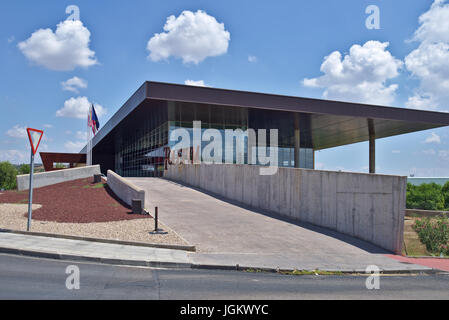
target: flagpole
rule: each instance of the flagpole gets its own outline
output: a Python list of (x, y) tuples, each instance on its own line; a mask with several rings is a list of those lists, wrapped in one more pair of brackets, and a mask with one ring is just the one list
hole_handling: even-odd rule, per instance
[(93, 132), (89, 131), (90, 143), (90, 163), (91, 167), (93, 165), (92, 154), (92, 133)]
[(90, 146), (89, 144), (90, 150), (90, 165), (93, 165), (92, 160), (92, 131), (89, 131), (90, 141)]
[(87, 137), (86, 154), (86, 165), (89, 166), (91, 165), (91, 161), (90, 154), (91, 153), (90, 146), (91, 139), (90, 138), (90, 114), (91, 112), (89, 107), (88, 115), (87, 132), (86, 139)]

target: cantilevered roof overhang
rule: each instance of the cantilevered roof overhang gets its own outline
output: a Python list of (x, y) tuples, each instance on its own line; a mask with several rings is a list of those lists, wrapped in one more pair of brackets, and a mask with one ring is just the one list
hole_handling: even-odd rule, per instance
[[(434, 128), (449, 126), (449, 113), (436, 112), (344, 102), (251, 92), (163, 83), (150, 81), (144, 83), (96, 135), (93, 140), (93, 147), (99, 143), (123, 120), (138, 107), (147, 100), (172, 101), (219, 105), (284, 111), (302, 113), (310, 115), (310, 133), (313, 143), (313, 149), (318, 150), (369, 140), (369, 121), (373, 124), (375, 138), (377, 139)], [(81, 152), (86, 152), (86, 146)]]

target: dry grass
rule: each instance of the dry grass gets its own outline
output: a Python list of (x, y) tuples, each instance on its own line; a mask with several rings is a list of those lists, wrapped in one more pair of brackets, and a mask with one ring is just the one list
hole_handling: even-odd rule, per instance
[(404, 226), (404, 238), (405, 248), (403, 249), (403, 253), (409, 256), (429, 256), (431, 255), (426, 249), (425, 245), (421, 243), (418, 234), (414, 231), (412, 227), (416, 219), (419, 219), (415, 217), (405, 217)]

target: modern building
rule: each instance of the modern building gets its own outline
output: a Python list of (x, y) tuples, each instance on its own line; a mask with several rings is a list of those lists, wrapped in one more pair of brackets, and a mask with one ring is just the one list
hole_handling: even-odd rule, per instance
[[(314, 169), (314, 151), (365, 141), (369, 141), (370, 174), (375, 172), (375, 143), (377, 139), (445, 126), (449, 125), (449, 113), (434, 112), (342, 102), (221, 89), (154, 82), (145, 82), (104, 126), (93, 139), (93, 164), (100, 164), (103, 173), (110, 169), (123, 176), (134, 177), (163, 175), (167, 147), (172, 147), (176, 143), (169, 140), (171, 132), (178, 128), (185, 128), (191, 131), (194, 121), (201, 121), (203, 130), (210, 128), (217, 129), (222, 132), (226, 129), (279, 129), (279, 166)], [(245, 152), (245, 164), (249, 157)], [(86, 153), (86, 147), (80, 152)]]

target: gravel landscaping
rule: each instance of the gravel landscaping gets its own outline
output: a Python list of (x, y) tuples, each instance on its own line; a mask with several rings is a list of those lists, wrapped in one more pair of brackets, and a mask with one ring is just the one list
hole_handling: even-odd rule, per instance
[[(179, 235), (159, 221), (159, 233), (154, 233), (154, 220), (151, 216), (131, 214), (131, 209), (113, 194), (104, 183), (92, 184), (92, 178), (87, 178), (35, 189), (33, 195), (33, 218), (31, 231), (83, 237), (173, 245), (189, 245)], [(28, 191), (6, 191), (0, 194), (0, 228), (19, 231), (26, 231), (27, 226), (28, 196)]]
[[(61, 222), (68, 223), (80, 223), (103, 222), (140, 219), (144, 219), (149, 218), (144, 216), (130, 214), (132, 209), (114, 195), (112, 191), (104, 183), (92, 184), (92, 178), (86, 178), (34, 189), (33, 194), (33, 203), (42, 205), (42, 208), (37, 210), (33, 215), (34, 220)], [(0, 203), (23, 204), (28, 204), (28, 191), (7, 191), (0, 195)]]
[[(151, 233), (154, 229), (154, 219), (148, 219), (128, 220), (122, 221), (87, 223), (62, 223), (33, 220), (31, 231), (84, 237), (106, 239), (141, 242), (159, 244), (182, 245), (188, 245), (183, 239), (166, 226), (159, 222), (159, 229), (162, 231), (157, 234)], [(21, 204), (0, 204), (0, 228), (21, 231), (26, 231), (27, 225), (27, 216), (28, 206)], [(39, 210), (43, 206), (37, 205), (33, 205), (33, 210)]]

